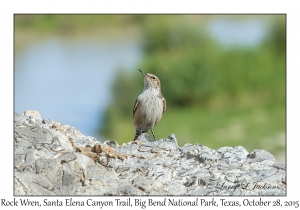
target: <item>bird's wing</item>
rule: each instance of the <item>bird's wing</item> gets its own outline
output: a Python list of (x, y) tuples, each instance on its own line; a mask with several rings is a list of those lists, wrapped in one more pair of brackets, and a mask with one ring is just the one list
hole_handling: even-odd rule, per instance
[(163, 112), (162, 112), (163, 114), (166, 110), (166, 101), (163, 97)]
[(139, 101), (137, 98), (134, 104), (133, 111), (133, 117), (134, 119), (134, 115), (137, 109), (139, 102)]
[(162, 114), (165, 112), (166, 108), (166, 100), (162, 97), (163, 104), (163, 108), (162, 113), (155, 121), (154, 127), (155, 126), (156, 126), (161, 119), (162, 118)]

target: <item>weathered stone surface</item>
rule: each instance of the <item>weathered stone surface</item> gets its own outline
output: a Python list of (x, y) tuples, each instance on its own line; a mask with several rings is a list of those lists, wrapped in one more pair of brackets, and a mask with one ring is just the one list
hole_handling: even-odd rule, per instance
[(41, 116), (39, 112), (35, 110), (26, 110), (24, 113), (24, 115), (29, 117), (29, 119), (33, 119), (34, 118), (36, 120), (42, 121), (42, 120)]
[(98, 142), (95, 138), (82, 135), (79, 130), (67, 125), (63, 125), (47, 118), (43, 120), (37, 111), (26, 111), (23, 116), (15, 112), (14, 127), (14, 146), (15, 170), (14, 175), (15, 195), (236, 195), (286, 195), (286, 166), (276, 161), (272, 154), (264, 150), (255, 150), (249, 154), (243, 146), (231, 147), (224, 147), (214, 150), (199, 144), (187, 144), (182, 147), (178, 146), (174, 133), (164, 139), (152, 141), (147, 134), (140, 135), (136, 141), (127, 143), (120, 146), (114, 141), (109, 140), (103, 143)]

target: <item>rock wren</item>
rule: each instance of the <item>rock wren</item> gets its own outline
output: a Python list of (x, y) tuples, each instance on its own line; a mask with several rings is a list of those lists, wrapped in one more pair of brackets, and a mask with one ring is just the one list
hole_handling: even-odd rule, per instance
[(157, 125), (166, 109), (166, 101), (162, 95), (161, 90), (161, 86), (159, 78), (155, 75), (146, 73), (142, 70), (138, 69), (143, 75), (144, 79), (144, 88), (142, 92), (138, 97), (135, 102), (133, 109), (133, 117), (136, 134), (134, 138), (135, 141), (141, 133), (145, 133), (150, 129), (155, 141), (156, 138), (152, 129)]

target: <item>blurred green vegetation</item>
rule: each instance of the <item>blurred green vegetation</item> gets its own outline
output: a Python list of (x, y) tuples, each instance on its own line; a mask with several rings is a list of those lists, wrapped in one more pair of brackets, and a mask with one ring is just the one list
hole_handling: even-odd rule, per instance
[(136, 15), (121, 15), (99, 14), (28, 14), (14, 14), (14, 37), (15, 49), (17, 52), (23, 49), (27, 43), (35, 42), (51, 36), (69, 39), (76, 38), (76, 42), (80, 38), (94, 38), (108, 40), (106, 39), (117, 37), (130, 38), (138, 34), (137, 28), (135, 24), (136, 20)]
[(283, 159), (285, 150), (286, 102), (286, 15), (244, 15), (218, 16), (218, 18), (230, 18), (242, 21), (248, 18), (255, 18), (268, 19), (269, 26), (268, 35), (260, 45), (252, 47), (237, 47), (225, 48), (211, 38), (204, 28), (209, 21), (217, 16), (211, 15), (23, 15), (15, 15), (15, 43), (25, 43), (30, 37), (26, 35), (28, 31), (37, 30), (39, 35), (48, 33), (71, 36), (82, 34), (94, 35), (98, 37), (114, 35), (123, 37), (131, 35), (131, 31), (135, 32), (137, 38), (142, 37), (143, 58), (133, 71), (124, 71), (120, 68), (113, 86), (113, 99), (106, 112), (103, 124), (99, 131), (102, 136), (108, 139), (114, 139), (120, 144), (131, 141), (134, 136), (134, 129), (132, 117), (132, 110), (135, 99), (143, 90), (143, 78), (137, 68), (141, 68), (146, 72), (155, 74), (160, 78), (162, 85), (162, 92), (167, 102), (167, 109), (163, 116), (161, 121), (154, 129), (157, 138), (167, 137), (171, 133), (175, 133), (181, 147), (184, 143), (198, 143), (216, 149), (225, 146), (244, 146), (249, 152), (255, 149), (264, 149)]
[(79, 15), (75, 14), (59, 14), (55, 15), (51, 14), (17, 14), (14, 16), (15, 30), (34, 30), (39, 31), (39, 34), (43, 32), (48, 34), (51, 33), (64, 33), (68, 34), (76, 32), (83, 32), (90, 33), (92, 30), (92, 28), (99, 28), (106, 29), (108, 33), (110, 28), (132, 25), (130, 20), (135, 18), (134, 15), (105, 15), (83, 14)]
[[(171, 133), (175, 133), (180, 145), (187, 143), (199, 143), (215, 149), (224, 146), (244, 146), (249, 152), (256, 148), (265, 149), (274, 154), (285, 152), (285, 73), (286, 62), (285, 51), (286, 47), (285, 38), (285, 16), (281, 15), (274, 17), (269, 30), (268, 35), (263, 43), (255, 47), (244, 48), (238, 47), (224, 48), (210, 38), (210, 36), (194, 24), (185, 21), (179, 16), (154, 15), (152, 16), (142, 16), (135, 19), (142, 29), (143, 33), (143, 48), (145, 55), (138, 67), (147, 72), (155, 74), (160, 78), (162, 85), (162, 92), (167, 102), (167, 109), (161, 121), (153, 130), (158, 138), (165, 137)], [(120, 70), (113, 87), (113, 100), (106, 113), (104, 125), (101, 129), (101, 134), (107, 138), (116, 140), (119, 144), (133, 140), (134, 133), (132, 114), (133, 102), (143, 89), (143, 77), (137, 70), (130, 74)]]

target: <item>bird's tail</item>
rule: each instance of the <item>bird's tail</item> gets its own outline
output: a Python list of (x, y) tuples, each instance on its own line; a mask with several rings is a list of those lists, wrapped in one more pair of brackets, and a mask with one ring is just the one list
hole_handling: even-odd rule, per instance
[(140, 130), (136, 130), (135, 136), (133, 141), (134, 141), (139, 137), (137, 136), (141, 135), (142, 131)]

